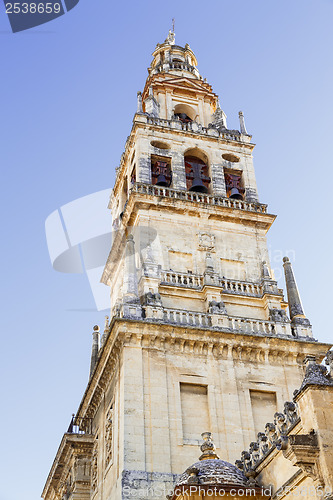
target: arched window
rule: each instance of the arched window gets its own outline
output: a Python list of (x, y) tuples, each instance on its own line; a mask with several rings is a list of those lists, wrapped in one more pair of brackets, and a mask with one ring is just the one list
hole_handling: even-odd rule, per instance
[(240, 173), (232, 172), (226, 172), (225, 170), (225, 174), (226, 192), (228, 197), (234, 199), (243, 200), (245, 191), (242, 185), (242, 177)]
[(185, 104), (179, 104), (175, 106), (174, 111), (174, 116), (184, 123), (188, 123), (194, 121), (196, 117), (196, 112), (192, 107)]
[(184, 159), (185, 163), (186, 182), (188, 190), (197, 192), (206, 193), (208, 192), (210, 183), (211, 180), (209, 176), (208, 161), (204, 154), (196, 150), (189, 150), (185, 155)]
[(165, 187), (169, 187), (171, 183), (172, 177), (170, 158), (164, 158), (156, 156), (152, 156), (151, 164), (152, 184), (155, 185)]

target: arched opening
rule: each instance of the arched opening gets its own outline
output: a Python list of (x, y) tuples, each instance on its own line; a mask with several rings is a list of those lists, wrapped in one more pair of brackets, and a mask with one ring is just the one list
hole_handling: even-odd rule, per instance
[(184, 156), (187, 190), (192, 191), (204, 193), (208, 193), (211, 180), (209, 176), (208, 159), (206, 155), (200, 150), (195, 148), (187, 151)]
[(194, 109), (192, 107), (185, 104), (179, 104), (175, 106), (174, 111), (174, 116), (184, 123), (188, 123), (194, 121), (196, 117), (196, 113)]
[(241, 172), (238, 172), (225, 170), (225, 177), (226, 189), (227, 197), (232, 199), (243, 200), (244, 196), (245, 190), (242, 184), (242, 176)]
[(171, 163), (170, 158), (165, 158), (158, 156), (153, 155), (151, 159), (151, 166), (152, 184), (163, 187), (170, 187), (172, 178)]

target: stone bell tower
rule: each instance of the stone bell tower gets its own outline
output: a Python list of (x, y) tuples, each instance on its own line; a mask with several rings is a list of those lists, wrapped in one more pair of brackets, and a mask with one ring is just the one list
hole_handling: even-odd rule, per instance
[[(175, 35), (171, 30), (165, 42), (156, 46), (143, 92), (138, 92), (137, 109), (117, 174), (110, 204), (113, 220), (113, 243), (101, 280), (111, 289), (111, 312), (101, 339), (98, 327), (94, 329), (90, 380), (71, 428), (77, 427), (78, 431), (65, 434), (64, 439), (81, 439), (88, 451), (82, 453), (91, 465), (81, 477), (80, 496), (75, 496), (77, 480), (72, 468), (77, 456), (63, 459), (60, 475), (70, 498), (105, 499), (123, 499), (134, 493), (136, 498), (163, 498), (159, 492), (171, 490), (177, 477), (197, 456), (201, 433), (205, 431), (213, 432), (217, 451), (223, 460), (234, 461), (301, 383), (303, 377), (302, 362), (307, 355), (315, 355), (320, 362), (328, 348), (313, 339), (309, 320), (305, 317), (290, 262), (284, 259), (289, 306), (271, 271), (265, 235), (275, 219), (258, 196), (252, 156), (254, 145), (246, 129), (243, 114), (239, 112), (240, 130), (228, 130), (226, 116), (211, 86), (199, 73), (196, 57), (187, 43), (184, 48), (175, 44)], [(58, 489), (55, 462), (44, 491), (43, 498), (62, 498), (49, 493)]]

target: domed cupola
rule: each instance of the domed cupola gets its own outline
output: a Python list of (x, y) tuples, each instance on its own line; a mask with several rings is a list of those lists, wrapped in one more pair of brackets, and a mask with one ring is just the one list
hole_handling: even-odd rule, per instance
[(169, 30), (169, 33), (163, 44), (157, 44), (157, 45), (153, 53), (153, 60), (148, 70), (149, 76), (161, 73), (171, 73), (180, 76), (186, 76), (188, 77), (202, 80), (202, 79), (197, 68), (197, 60), (193, 52), (187, 43), (184, 48), (175, 44), (175, 34), (173, 30)]
[[(237, 499), (248, 496), (251, 490), (251, 498), (262, 498), (262, 489), (255, 485), (253, 481), (249, 480), (239, 468), (228, 462), (221, 460), (216, 453), (216, 448), (212, 440), (212, 436), (210, 432), (206, 432), (202, 434), (204, 441), (200, 448), (202, 453), (198, 461), (186, 469), (179, 477), (170, 500), (181, 500), (185, 499), (190, 500), (199, 498), (203, 495), (213, 498), (230, 497)], [(223, 490), (223, 495), (220, 494)]]

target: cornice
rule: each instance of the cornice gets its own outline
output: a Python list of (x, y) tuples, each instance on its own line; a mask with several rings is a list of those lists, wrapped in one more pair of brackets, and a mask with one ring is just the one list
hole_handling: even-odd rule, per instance
[(237, 334), (221, 330), (217, 331), (210, 328), (177, 326), (153, 321), (142, 321), (113, 318), (110, 327), (110, 331), (100, 355), (94, 371), (87, 387), (76, 416), (93, 418), (108, 387), (112, 379), (119, 369), (119, 362), (123, 349), (127, 347), (138, 347), (144, 350), (155, 350), (163, 353), (182, 354), (190, 354), (198, 356), (212, 356), (217, 360), (231, 360), (235, 362), (247, 362), (272, 364), (297, 365), (301, 366), (307, 353), (311, 352), (320, 360), (324, 358), (328, 345), (319, 343), (282, 337), (256, 335), (243, 333)]
[(85, 434), (72, 434), (66, 433), (63, 437), (54, 460), (41, 496), (46, 499), (51, 488), (57, 489), (57, 486), (68, 473), (70, 462), (74, 456), (85, 454), (87, 456), (91, 456), (94, 440), (94, 436)]

